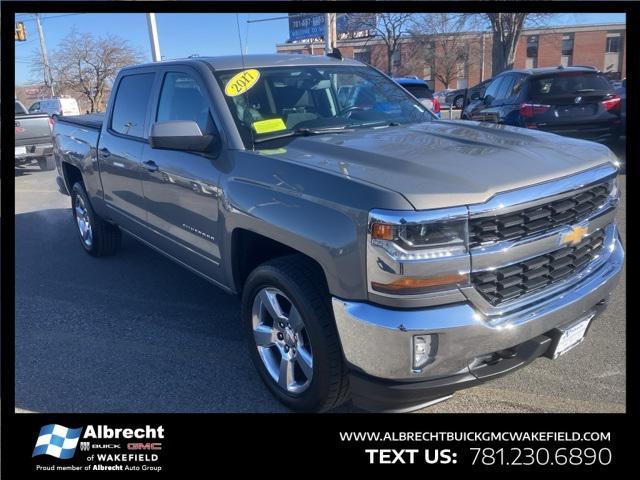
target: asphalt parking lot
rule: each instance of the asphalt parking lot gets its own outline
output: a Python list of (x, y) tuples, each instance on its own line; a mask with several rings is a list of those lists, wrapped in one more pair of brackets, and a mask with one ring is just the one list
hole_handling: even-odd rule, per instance
[[(16, 168), (16, 353), (15, 401), (17, 411), (56, 412), (282, 412), (288, 410), (275, 400), (262, 384), (247, 355), (238, 317), (239, 301), (125, 235), (121, 251), (114, 257), (96, 259), (84, 253), (78, 241), (67, 198), (56, 191), (55, 172), (42, 172), (36, 167)], [(594, 323), (585, 342), (558, 360), (541, 359), (507, 377), (458, 393), (451, 399), (420, 412), (625, 412), (625, 280), (624, 275), (605, 314)], [(626, 176), (620, 176), (620, 184), (623, 194), (618, 223), (626, 245)], [(356, 411), (346, 405), (341, 412)]]

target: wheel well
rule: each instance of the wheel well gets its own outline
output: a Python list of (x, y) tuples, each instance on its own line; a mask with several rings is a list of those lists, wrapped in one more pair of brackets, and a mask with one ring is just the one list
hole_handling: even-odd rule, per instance
[(62, 162), (62, 166), (63, 174), (65, 178), (68, 188), (70, 194), (73, 186), (76, 182), (81, 182), (84, 186), (82, 175), (80, 171), (77, 167), (66, 162)]
[(327, 284), (323, 269), (317, 261), (305, 254), (295, 249), (269, 238), (251, 231), (240, 229), (235, 229), (232, 235), (232, 243), (233, 273), (235, 288), (239, 294), (242, 290), (246, 280), (250, 273), (259, 265), (275, 258), (295, 254), (305, 256), (318, 270)]

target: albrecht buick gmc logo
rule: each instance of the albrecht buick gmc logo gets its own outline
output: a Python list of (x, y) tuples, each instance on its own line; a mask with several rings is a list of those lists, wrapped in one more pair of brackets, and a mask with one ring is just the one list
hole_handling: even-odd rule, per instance
[[(112, 444), (106, 445), (92, 444), (89, 440), (143, 439), (148, 440), (164, 439), (164, 426), (153, 427), (149, 425), (139, 428), (113, 428), (106, 425), (87, 426), (81, 438), (83, 427), (72, 429), (56, 424), (44, 425), (40, 430), (32, 456), (49, 455), (61, 459), (69, 459), (73, 457), (81, 437), (80, 451), (89, 451), (91, 447), (99, 449), (108, 448), (120, 448), (120, 445)], [(155, 442), (128, 442), (127, 446), (128, 450), (161, 450), (161, 443)]]

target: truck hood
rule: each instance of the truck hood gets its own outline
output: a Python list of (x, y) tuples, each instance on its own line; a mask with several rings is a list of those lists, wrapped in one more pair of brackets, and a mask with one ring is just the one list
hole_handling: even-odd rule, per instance
[(613, 153), (605, 146), (590, 142), (519, 128), (479, 122), (432, 121), (420, 124), (296, 138), (281, 149), (260, 151), (264, 153), (381, 186), (401, 194), (418, 210), (482, 203), (498, 193), (567, 176), (615, 160)]

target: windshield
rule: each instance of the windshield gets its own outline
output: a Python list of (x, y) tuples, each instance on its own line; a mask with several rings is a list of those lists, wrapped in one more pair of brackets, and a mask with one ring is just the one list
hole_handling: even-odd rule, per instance
[(363, 66), (295, 66), (291, 67), (271, 67), (256, 69), (215, 72), (246, 148), (249, 148), (263, 136), (267, 137), (277, 132), (311, 130), (315, 133), (332, 132), (341, 129), (370, 128), (392, 125), (418, 123), (432, 120), (433, 116), (395, 83), (371, 68)]

